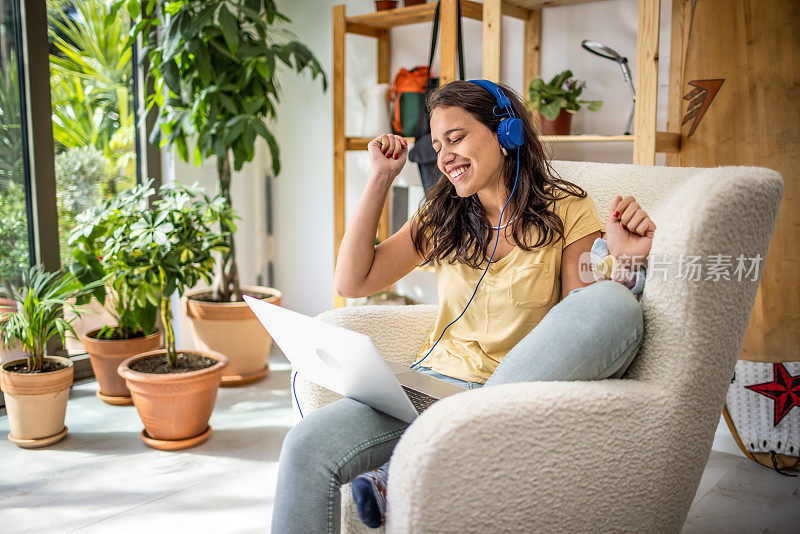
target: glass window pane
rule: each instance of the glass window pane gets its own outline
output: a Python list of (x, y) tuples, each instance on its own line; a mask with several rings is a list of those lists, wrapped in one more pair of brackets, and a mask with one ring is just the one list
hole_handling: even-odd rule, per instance
[(72, 253), (66, 241), (78, 214), (123, 190), (134, 186), (136, 181), (131, 51), (124, 43), (130, 29), (130, 20), (126, 9), (114, 9), (114, 3), (106, 0), (47, 0), (52, 103), (55, 147), (55, 169), (59, 219), (59, 230), (62, 264), (67, 265), (72, 262)]
[(4, 286), (8, 283), (19, 283), (19, 277), (22, 271), (28, 268), (30, 263), (23, 152), (23, 139), (21, 127), (22, 114), (20, 99), (20, 84), (17, 53), (17, 26), (15, 22), (18, 16), (18, 0), (0, 0), (0, 285)]

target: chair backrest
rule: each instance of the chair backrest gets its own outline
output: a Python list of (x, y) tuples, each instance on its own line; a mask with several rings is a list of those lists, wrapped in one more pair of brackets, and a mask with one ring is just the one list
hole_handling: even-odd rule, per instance
[[(647, 210), (657, 227), (649, 260), (648, 276), (642, 299), (645, 321), (645, 338), (639, 352), (625, 378), (659, 382), (682, 398), (693, 396), (717, 408), (721, 407), (749, 320), (783, 192), (783, 181), (778, 173), (767, 168), (751, 167), (685, 168), (580, 162), (553, 161), (553, 167), (561, 177), (583, 187), (595, 201), (600, 218), (604, 223), (613, 197), (632, 195)], [(741, 262), (744, 270), (735, 271)]]

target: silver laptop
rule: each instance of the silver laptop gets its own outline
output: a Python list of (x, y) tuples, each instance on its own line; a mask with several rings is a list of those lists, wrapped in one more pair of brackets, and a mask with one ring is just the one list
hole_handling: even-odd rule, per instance
[(308, 380), (342, 395), (359, 401), (385, 413), (409, 423), (434, 401), (466, 390), (460, 387), (413, 370), (408, 367), (384, 360), (374, 343), (366, 335), (321, 321), (270, 303), (245, 296), (245, 300), (297, 372)]

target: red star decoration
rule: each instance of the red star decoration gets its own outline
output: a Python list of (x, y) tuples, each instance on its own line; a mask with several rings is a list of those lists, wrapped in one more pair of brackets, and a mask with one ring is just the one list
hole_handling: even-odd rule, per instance
[(782, 363), (773, 363), (773, 381), (744, 387), (771, 398), (774, 400), (774, 426), (777, 426), (784, 416), (795, 406), (800, 407), (800, 375), (794, 376), (790, 375)]

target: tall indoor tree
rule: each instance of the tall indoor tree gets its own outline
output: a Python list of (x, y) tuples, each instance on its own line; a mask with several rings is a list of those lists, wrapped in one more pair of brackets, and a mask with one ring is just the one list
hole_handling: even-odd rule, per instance
[[(254, 158), (256, 138), (263, 138), (269, 148), (274, 175), (280, 172), (279, 147), (267, 124), (277, 118), (276, 110), (280, 99), (279, 72), (282, 65), (298, 73), (308, 71), (314, 80), (320, 76), (323, 90), (327, 90), (327, 79), (318, 58), (285, 27), (291, 20), (278, 11), (274, 0), (123, 0), (130, 14), (137, 22), (132, 32), (133, 37), (141, 35), (145, 44), (156, 91), (148, 98), (148, 109), (154, 105), (159, 109), (158, 119), (150, 137), (151, 142), (175, 149), (179, 157), (189, 162), (189, 138), (194, 140), (193, 161), (198, 166), (204, 158), (216, 156), (220, 192), (231, 206), (231, 155), (235, 171)], [(214, 300), (222, 302), (242, 301), (233, 232), (223, 227), (223, 234), (229, 235), (229, 248), (223, 257), (214, 288)]]

